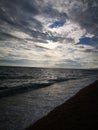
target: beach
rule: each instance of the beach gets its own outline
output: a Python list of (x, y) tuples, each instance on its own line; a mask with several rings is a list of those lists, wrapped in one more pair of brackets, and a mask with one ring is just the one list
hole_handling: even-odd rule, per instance
[(81, 90), (79, 92), (64, 103), (61, 105), (57, 107), (53, 110), (47, 115), (41, 119), (39, 120), (35, 123), (27, 128), (26, 130), (88, 130), (86, 129), (93, 130), (97, 130), (98, 128), (98, 80), (93, 83), (89, 85)]
[[(30, 125), (34, 127), (33, 124), (37, 122), (39, 120), (48, 115), (51, 111), (55, 111), (55, 108), (61, 105), (67, 101), (69, 102), (69, 99), (75, 95), (81, 90), (98, 79), (98, 70), (94, 69), (95, 70), (71, 69), (55, 69), (37, 68), (11, 67), (1, 67), (0, 72), (0, 101), (0, 130), (23, 130), (29, 127)], [(63, 122), (63, 118), (62, 114), (58, 114), (56, 116), (52, 116), (50, 121), (48, 122), (51, 123), (53, 122), (51, 121), (57, 119), (57, 123), (58, 121), (58, 115), (60, 118), (61, 122)], [(64, 107), (65, 114), (63, 114), (66, 115), (67, 111), (65, 108), (65, 104)], [(64, 118), (64, 125), (68, 122)], [(74, 106), (70, 105), (73, 107), (73, 113), (74, 111)], [(61, 113), (64, 111), (62, 109)], [(59, 125), (61, 126), (60, 123), (59, 121)], [(37, 128), (33, 128), (31, 129), (35, 129)], [(59, 109), (58, 112), (59, 113)]]

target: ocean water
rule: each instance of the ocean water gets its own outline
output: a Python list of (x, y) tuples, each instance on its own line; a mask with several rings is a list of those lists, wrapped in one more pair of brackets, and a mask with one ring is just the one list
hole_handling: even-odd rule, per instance
[(44, 116), (53, 109), (57, 106), (61, 104), (77, 93), (78, 91), (98, 79), (98, 70), (93, 70), (65, 69), (55, 69), (39, 68), (35, 68), (15, 67), (0, 67), (0, 130), (22, 130), (28, 126)]

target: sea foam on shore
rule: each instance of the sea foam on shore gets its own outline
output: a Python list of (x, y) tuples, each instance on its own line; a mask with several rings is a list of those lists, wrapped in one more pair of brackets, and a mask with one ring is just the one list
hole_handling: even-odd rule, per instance
[(52, 111), (46, 116), (42, 118), (42, 119), (38, 121), (33, 125), (32, 125), (28, 128), (25, 130), (74, 130), (72, 129), (79, 130), (97, 130), (98, 128), (98, 80), (96, 81), (78, 92), (78, 93), (63, 104), (60, 106), (56, 108)]
[(52, 110), (56, 107), (60, 105), (69, 99), (74, 95), (81, 89), (88, 85), (97, 79), (98, 75), (98, 70), (92, 70), (72, 69), (57, 69), (37, 68), (33, 68), (13, 67), (1, 67), (0, 72), (0, 103), (3, 105), (0, 105), (0, 130), (20, 130), (24, 129), (29, 126), (29, 125), (34, 123), (46, 115)]

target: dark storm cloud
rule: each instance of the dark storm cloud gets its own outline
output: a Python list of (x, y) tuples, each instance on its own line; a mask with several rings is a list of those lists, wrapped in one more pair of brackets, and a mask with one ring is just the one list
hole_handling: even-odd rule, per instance
[(28, 38), (24, 40), (29, 41), (33, 41), (34, 43), (38, 42), (41, 43), (46, 43), (48, 42), (43, 39), (37, 39), (39, 38), (35, 39), (34, 38), (32, 39), (28, 39)]
[(16, 40), (14, 39), (18, 40), (22, 40), (22, 39), (12, 35), (5, 32), (0, 32), (0, 40), (7, 40), (11, 39), (9, 40), (13, 39)]
[(88, 7), (92, 7), (93, 4), (98, 5), (98, 0), (79, 0), (82, 1), (85, 6), (86, 3)]
[(49, 36), (48, 39), (53, 41), (54, 42), (58, 42), (56, 41), (61, 42), (66, 38), (64, 37), (60, 36), (62, 37), (56, 36)]
[[(15, 13), (19, 14), (23, 13), (24, 10), (26, 13), (32, 13), (34, 15), (38, 14), (38, 11), (39, 13), (37, 6), (36, 8), (36, 4), (35, 0), (31, 1), (33, 0), (27, 0), (29, 1), (25, 0), (20, 0), (22, 1), (18, 0), (1, 0), (0, 3), (0, 8), (1, 6), (3, 10), (4, 9), (13, 15)], [(13, 10), (13, 12), (10, 11)], [(22, 12), (19, 12), (20, 11)]]
[(42, 9), (42, 13), (45, 15), (47, 15), (52, 18), (55, 19), (55, 18), (59, 20), (66, 21), (67, 18), (68, 20), (68, 17), (66, 13), (64, 12), (60, 12), (56, 9), (54, 9), (52, 5), (49, 5), (47, 6)]
[(92, 8), (88, 8), (85, 12), (84, 11), (79, 19), (79, 23), (80, 23), (82, 27), (86, 28), (88, 32), (96, 34), (98, 33), (98, 7), (90, 7)]
[(39, 42), (43, 43), (41, 42), (46, 43), (48, 43), (47, 40), (50, 40), (54, 42), (60, 41), (60, 42), (64, 40), (65, 38), (66, 37), (59, 36), (55, 36), (52, 34), (48, 34), (46, 31), (46, 33), (38, 31), (40, 30), (34, 31), (34, 30), (26, 29), (26, 32), (28, 32), (28, 34), (32, 37), (37, 39), (35, 40), (36, 39), (32, 39), (32, 41)]
[[(30, 5), (30, 3), (25, 1), (25, 0), (20, 1), (18, 0), (17, 1), (15, 0), (11, 1), (13, 0), (4, 0), (6, 1), (1, 1), (0, 6), (0, 19), (10, 24), (17, 24), (15, 23), (20, 22), (20, 19), (25, 19), (29, 17), (31, 12), (34, 16), (36, 13), (36, 11), (34, 10), (36, 10), (34, 6), (32, 5)], [(32, 12), (31, 10), (32, 7)]]
[(84, 1), (80, 0), (83, 4), (84, 5), (80, 7), (76, 5), (73, 6), (73, 8), (71, 8), (70, 13), (71, 18), (77, 22), (81, 25), (81, 27), (85, 28), (87, 31), (88, 32), (94, 34), (98, 34), (98, 0), (82, 0)]
[(46, 6), (43, 8), (39, 8), (38, 5), (35, 0), (20, 0), (1, 0), (0, 3), (0, 27), (1, 31), (5, 32), (8, 31), (12, 30), (13, 28), (17, 30), (25, 33), (37, 39), (37, 38), (41, 38), (37, 40), (42, 41), (43, 41), (44, 38), (44, 43), (46, 42), (45, 40), (53, 40), (54, 42), (63, 40), (63, 38), (62, 37), (52, 36), (48, 36), (47, 34), (42, 32), (43, 26), (44, 26), (41, 22), (33, 17), (41, 13), (42, 15), (47, 16), (51, 18), (55, 18), (64, 22), (69, 18), (65, 12), (60, 12), (52, 7), (51, 5)]
[(36, 32), (31, 29), (33, 27), (35, 29), (41, 30), (43, 26), (42, 26), (41, 22), (37, 20), (34, 18), (32, 17), (39, 13), (38, 8), (37, 9), (36, 4), (34, 0), (33, 2), (29, 0), (30, 1), (24, 0), (19, 1), (21, 0), (1, 0), (0, 3), (0, 22), (1, 30), (4, 30), (5, 27), (3, 26), (6, 26), (6, 31), (8, 27), (9, 31), (12, 28), (22, 31), (22, 32), (31, 33), (31, 35), (34, 35)]
[(94, 53), (98, 53), (98, 49), (95, 48), (91, 49), (86, 49), (83, 51), (88, 53), (89, 52)]
[[(69, 18), (65, 11), (63, 11), (59, 12), (58, 9), (52, 7), (55, 5), (52, 5), (48, 0), (48, 5), (44, 6), (43, 8), (38, 6), (38, 1), (34, 0), (1, 0), (0, 3), (0, 23), (2, 26), (5, 25), (5, 22), (7, 23), (6, 25), (9, 28), (13, 27), (18, 29), (24, 32), (29, 34), (31, 36), (35, 38), (41, 37), (39, 38), (44, 39), (48, 39), (47, 35), (44, 33), (38, 31), (41, 30), (42, 30), (44, 25), (41, 22), (33, 17), (39, 14), (43, 14), (42, 15), (50, 17), (64, 23)], [(79, 1), (83, 2), (84, 6), (87, 5), (86, 9), (84, 11), (83, 8), (85, 7), (79, 8), (79, 6), (75, 5), (70, 9), (72, 11), (69, 11), (70, 13), (71, 18), (77, 22), (79, 22), (79, 23), (82, 27), (87, 29), (87, 31), (88, 31), (95, 34), (96, 33), (98, 33), (98, 1), (96, 0), (81, 0)], [(53, 39), (53, 41), (59, 41), (60, 39), (61, 38), (54, 37), (54, 39), (51, 35), (50, 39)], [(96, 2), (95, 6), (93, 6), (93, 3)], [(74, 1), (70, 1), (69, 4), (73, 2)], [(35, 28), (36, 30), (36, 31), (34, 30)], [(55, 23), (55, 20), (54, 21)], [(9, 27), (10, 26), (12, 27)], [(2, 28), (1, 29), (2, 31)]]

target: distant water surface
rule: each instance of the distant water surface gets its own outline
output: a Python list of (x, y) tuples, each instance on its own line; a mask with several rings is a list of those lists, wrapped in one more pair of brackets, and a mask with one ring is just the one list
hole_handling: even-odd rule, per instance
[(75, 94), (81, 89), (94, 81), (98, 78), (98, 70), (94, 70), (64, 69), (55, 69), (39, 68), (35, 68), (15, 67), (0, 67), (0, 130), (21, 130), (25, 128), (48, 113), (50, 111), (57, 106), (61, 104)]

